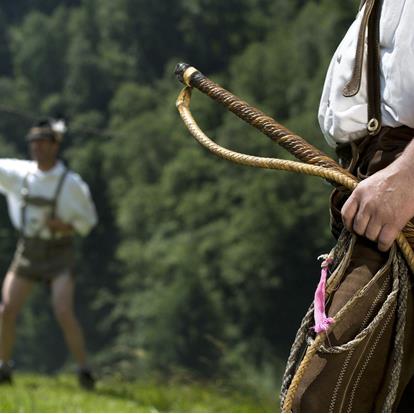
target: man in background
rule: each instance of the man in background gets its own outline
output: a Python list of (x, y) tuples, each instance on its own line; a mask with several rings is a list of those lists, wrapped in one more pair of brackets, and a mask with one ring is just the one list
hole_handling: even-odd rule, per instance
[(0, 159), (0, 190), (6, 195), (11, 222), (20, 234), (15, 254), (2, 286), (2, 298), (0, 309), (0, 383), (12, 383), (12, 351), (15, 339), (16, 320), (35, 283), (40, 282), (46, 283), (50, 287), (51, 299), (54, 314), (62, 330), (66, 343), (78, 366), (79, 385), (86, 389), (93, 389), (95, 382), (87, 361), (85, 342), (81, 327), (75, 315), (73, 306), (75, 282), (74, 265), (74, 233), (85, 236), (97, 222), (96, 212), (88, 187), (79, 175), (67, 169), (58, 156), (60, 145), (63, 139), (64, 125), (62, 121), (42, 120), (30, 129), (27, 138), (32, 161), (13, 159)]

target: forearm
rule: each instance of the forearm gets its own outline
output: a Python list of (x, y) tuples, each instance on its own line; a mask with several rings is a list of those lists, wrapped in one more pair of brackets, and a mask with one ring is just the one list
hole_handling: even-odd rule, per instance
[[(404, 174), (406, 174), (408, 179), (414, 180), (414, 138), (407, 146), (403, 152), (388, 168), (397, 172)], [(414, 188), (410, 188), (406, 191), (414, 191)]]

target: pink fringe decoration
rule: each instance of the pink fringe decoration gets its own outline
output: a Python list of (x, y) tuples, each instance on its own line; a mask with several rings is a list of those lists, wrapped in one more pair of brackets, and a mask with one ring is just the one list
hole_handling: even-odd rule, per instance
[(316, 333), (326, 332), (328, 329), (330, 324), (334, 323), (334, 319), (330, 317), (327, 317), (325, 309), (326, 293), (326, 283), (329, 267), (332, 262), (332, 258), (328, 257), (321, 263), (321, 275), (319, 283), (315, 292), (314, 299), (314, 315), (315, 325), (313, 328)]

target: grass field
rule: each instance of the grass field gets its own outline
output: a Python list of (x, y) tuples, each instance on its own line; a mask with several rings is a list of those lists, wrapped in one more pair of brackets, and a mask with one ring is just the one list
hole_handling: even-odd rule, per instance
[(98, 383), (95, 391), (91, 392), (80, 390), (74, 376), (67, 375), (47, 376), (17, 373), (15, 377), (13, 386), (5, 385), (0, 386), (0, 412), (275, 412), (278, 408), (278, 403), (275, 395), (259, 395), (251, 389), (236, 389), (223, 383), (210, 383), (204, 384), (197, 382), (152, 383), (141, 381), (133, 382), (111, 379), (102, 379)]

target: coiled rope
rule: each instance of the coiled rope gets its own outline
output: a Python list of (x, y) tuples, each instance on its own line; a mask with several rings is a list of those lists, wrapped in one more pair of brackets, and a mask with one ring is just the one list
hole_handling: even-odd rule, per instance
[[(352, 191), (358, 185), (358, 180), (329, 157), (257, 109), (252, 107), (215, 83), (208, 79), (196, 69), (187, 64), (180, 63), (176, 68), (176, 76), (186, 85), (177, 98), (176, 105), (182, 119), (193, 137), (202, 145), (215, 155), (238, 164), (260, 168), (290, 171), (324, 178), (332, 183), (341, 185)], [(327, 336), (332, 330), (334, 324), (325, 332), (319, 333), (308, 348), (298, 368), (295, 369), (298, 350), (306, 339), (306, 331), (312, 319), (312, 307), (305, 316), (293, 345), (286, 369), (282, 391), (283, 412), (291, 412), (294, 398), (305, 371), (312, 358), (318, 351), (341, 352), (354, 348), (371, 332), (379, 325), (385, 315), (393, 306), (397, 306), (397, 329), (396, 341), (393, 351), (393, 361), (392, 376), (389, 393), (384, 407), (384, 411), (390, 411), (395, 398), (401, 366), (402, 340), (404, 333), (404, 319), (408, 286), (408, 276), (404, 278), (404, 270), (401, 279), (395, 278), (392, 289), (379, 313), (370, 324), (352, 341), (344, 346), (327, 349), (323, 345)], [(254, 156), (240, 153), (227, 149), (215, 143), (200, 129), (192, 116), (190, 109), (191, 92), (193, 86), (222, 104), (233, 113), (259, 130), (286, 149), (302, 162)], [(398, 236), (396, 241), (410, 269), (414, 274), (414, 253), (406, 238), (405, 233), (412, 239), (414, 236), (413, 227), (406, 227)], [(335, 321), (341, 320), (358, 299), (362, 297), (372, 281), (362, 289), (335, 315)], [(394, 264), (394, 272), (398, 266), (403, 268), (405, 264), (398, 260)]]

